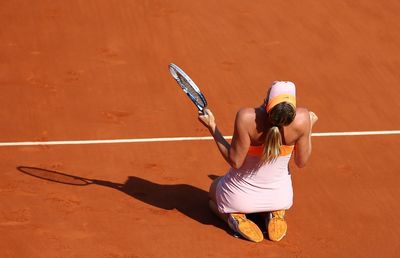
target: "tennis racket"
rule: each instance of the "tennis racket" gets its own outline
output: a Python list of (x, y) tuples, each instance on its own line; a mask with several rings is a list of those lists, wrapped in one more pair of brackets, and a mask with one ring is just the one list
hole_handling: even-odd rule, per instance
[(203, 109), (207, 107), (207, 102), (205, 97), (197, 86), (187, 74), (180, 68), (176, 65), (172, 63), (169, 65), (169, 69), (172, 76), (176, 81), (178, 84), (187, 95), (190, 99), (195, 105), (200, 112), (204, 113)]

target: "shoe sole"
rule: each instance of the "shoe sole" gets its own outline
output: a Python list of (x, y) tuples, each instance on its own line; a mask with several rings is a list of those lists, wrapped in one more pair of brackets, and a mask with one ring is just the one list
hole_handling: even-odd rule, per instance
[(279, 241), (283, 239), (287, 232), (287, 225), (286, 221), (282, 218), (275, 217), (268, 221), (268, 231), (269, 239), (273, 241)]
[(238, 224), (237, 229), (241, 236), (250, 241), (257, 242), (261, 242), (264, 238), (262, 231), (259, 228), (255, 223), (248, 219), (233, 215), (234, 217), (238, 222)]

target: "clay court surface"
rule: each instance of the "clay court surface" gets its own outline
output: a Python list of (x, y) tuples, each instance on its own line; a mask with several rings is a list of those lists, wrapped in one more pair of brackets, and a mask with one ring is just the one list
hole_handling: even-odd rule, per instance
[[(297, 84), (298, 105), (307, 107), (320, 117), (314, 132), (350, 132), (400, 130), (400, 83), (400, 2), (394, 0), (348, 1), (211, 1), (94, 1), (1, 1), (0, 6), (0, 115), (0, 142), (98, 140), (209, 136), (197, 119), (196, 110), (170, 76), (167, 67), (172, 61), (185, 69), (202, 89), (224, 135), (231, 135), (235, 112), (242, 107), (254, 107), (261, 103), (271, 82), (275, 80), (291, 80)], [(212, 141), (185, 141), (35, 146), (0, 146), (0, 257), (103, 257), (107, 258), (168, 257), (400, 257), (400, 181), (399, 134), (383, 135), (313, 137), (313, 153), (309, 164), (301, 170), (293, 167), (294, 205), (287, 213), (288, 235), (279, 244), (266, 240), (258, 244), (234, 238), (227, 227), (207, 209), (207, 191), (213, 177), (225, 174), (228, 167)], [(61, 173), (94, 180), (86, 186), (63, 184), (28, 175), (24, 171), (39, 176), (43, 173)]]

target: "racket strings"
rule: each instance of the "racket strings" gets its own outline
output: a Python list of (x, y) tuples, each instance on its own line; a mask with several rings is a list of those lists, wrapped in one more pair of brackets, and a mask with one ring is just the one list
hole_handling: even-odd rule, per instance
[(202, 98), (201, 99), (200, 95), (192, 86), (181, 74), (177, 73), (178, 78), (185, 87), (187, 91), (187, 93), (191, 95), (197, 102), (198, 103), (203, 107), (207, 106), (206, 105), (206, 104)]

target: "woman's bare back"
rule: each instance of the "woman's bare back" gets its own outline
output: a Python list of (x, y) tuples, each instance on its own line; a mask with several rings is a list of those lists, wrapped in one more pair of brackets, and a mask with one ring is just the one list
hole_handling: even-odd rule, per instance
[[(249, 124), (248, 128), (249, 130), (249, 134), (252, 146), (256, 146), (263, 145), (265, 141), (266, 134), (271, 127), (273, 126), (269, 120), (266, 111), (261, 107), (257, 108), (245, 108), (240, 110), (239, 112), (243, 112), (246, 117)], [(291, 124), (280, 129), (282, 135), (283, 145), (295, 145), (296, 142), (305, 131), (310, 127), (306, 126), (310, 123), (309, 112), (306, 108), (296, 108), (296, 116), (294, 120)]]

